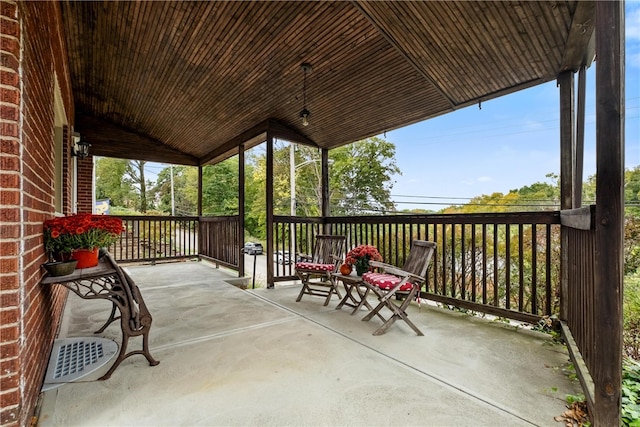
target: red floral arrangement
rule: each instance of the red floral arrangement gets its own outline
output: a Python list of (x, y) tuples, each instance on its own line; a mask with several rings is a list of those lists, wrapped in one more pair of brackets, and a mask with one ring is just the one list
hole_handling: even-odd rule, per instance
[(382, 261), (383, 259), (376, 247), (369, 245), (359, 245), (348, 252), (345, 262), (350, 265), (354, 266), (359, 275), (369, 270), (369, 260)]
[(44, 222), (44, 236), (45, 250), (52, 256), (57, 256), (60, 254), (70, 254), (77, 249), (92, 249), (110, 246), (118, 240), (121, 233), (124, 229), (122, 219), (105, 215), (81, 214), (62, 217), (57, 217)]

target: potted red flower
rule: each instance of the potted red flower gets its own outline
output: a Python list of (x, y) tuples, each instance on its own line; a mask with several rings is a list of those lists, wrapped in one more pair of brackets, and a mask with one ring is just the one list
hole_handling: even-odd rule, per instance
[[(121, 219), (106, 215), (79, 214), (62, 217), (57, 217), (44, 222), (44, 239), (45, 249), (48, 253), (50, 258), (62, 261), (70, 258), (78, 260), (77, 268), (84, 268), (97, 265), (99, 248), (110, 246), (118, 240), (121, 233), (124, 229)], [(81, 259), (86, 251), (91, 255), (89, 260)]]
[(369, 260), (382, 261), (383, 259), (376, 247), (369, 245), (359, 245), (348, 252), (345, 262), (355, 267), (357, 275), (360, 276), (370, 269)]

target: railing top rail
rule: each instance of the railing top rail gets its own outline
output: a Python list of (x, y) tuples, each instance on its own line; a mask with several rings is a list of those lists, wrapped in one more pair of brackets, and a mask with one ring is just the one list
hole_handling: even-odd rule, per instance
[(310, 218), (283, 216), (274, 216), (274, 222), (305, 223), (322, 223), (329, 224), (352, 223), (406, 224), (417, 223), (437, 223), (446, 224), (455, 223), (498, 224), (560, 224), (560, 211), (539, 211), (535, 212), (517, 212), (495, 213), (449, 214), (396, 215), (390, 216), (359, 216), (327, 217), (323, 220), (318, 217)]
[(205, 216), (197, 217), (195, 218), (201, 220), (199, 221), (208, 222), (216, 222), (225, 221), (238, 220), (238, 215), (227, 215), (225, 216)]
[(151, 216), (145, 215), (112, 215), (112, 216), (120, 218), (124, 220), (162, 220), (173, 221), (178, 220), (191, 221), (198, 220), (198, 216), (171, 216), (155, 215)]

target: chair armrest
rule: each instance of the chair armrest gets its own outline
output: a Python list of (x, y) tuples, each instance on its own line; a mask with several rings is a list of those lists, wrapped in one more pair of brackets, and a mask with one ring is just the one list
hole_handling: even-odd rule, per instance
[(424, 278), (421, 277), (409, 272), (403, 270), (392, 265), (376, 261), (369, 261), (370, 266), (380, 268), (382, 268), (384, 272), (402, 277), (407, 277), (413, 280), (424, 281)]
[(312, 255), (306, 254), (298, 254), (298, 257), (302, 260), (311, 260), (313, 258)]

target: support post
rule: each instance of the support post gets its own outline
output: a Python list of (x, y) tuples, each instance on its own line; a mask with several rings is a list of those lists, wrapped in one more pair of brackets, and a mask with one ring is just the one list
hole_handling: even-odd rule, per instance
[(238, 146), (238, 227), (237, 242), (239, 255), (238, 262), (238, 271), (239, 277), (245, 276), (245, 258), (243, 250), (244, 246), (245, 224), (245, 154), (244, 143)]
[(274, 288), (274, 275), (273, 252), (274, 245), (273, 232), (273, 175), (274, 168), (273, 165), (273, 157), (274, 144), (273, 137), (270, 132), (267, 132), (266, 145), (266, 229), (267, 234), (266, 251), (267, 288)]
[(201, 254), (204, 252), (204, 243), (205, 239), (203, 235), (205, 228), (202, 223), (201, 219), (203, 211), (203, 199), (202, 195), (203, 189), (203, 166), (198, 164), (198, 180), (197, 184), (198, 188), (197, 213), (199, 219), (198, 224), (198, 253)]
[(324, 225), (324, 234), (331, 234), (328, 224), (325, 223), (326, 218), (330, 216), (329, 184), (329, 172), (328, 149), (322, 149), (321, 154), (321, 169), (322, 175), (321, 180), (322, 204), (321, 208), (322, 212), (322, 217)]
[(578, 76), (578, 90), (576, 128), (575, 158), (574, 167), (573, 207), (578, 208), (582, 207), (583, 173), (584, 155), (585, 116), (586, 92), (586, 67), (582, 66), (579, 71)]
[[(574, 80), (572, 71), (567, 71), (560, 74), (557, 81), (560, 88), (560, 152), (561, 156), (560, 167), (560, 209), (570, 209), (574, 206), (572, 197), (574, 174), (573, 168), (575, 148), (574, 139)], [(568, 313), (568, 297), (570, 260), (567, 229), (563, 227), (561, 231), (561, 265), (560, 288), (560, 320), (566, 320)]]
[(623, 277), (624, 163), (624, 1), (619, 1), (596, 2), (596, 50), (597, 54), (596, 81), (596, 221), (595, 282), (596, 287), (595, 310), (595, 344), (592, 355), (595, 359), (596, 371), (592, 373), (595, 385), (595, 400), (592, 420), (595, 426), (620, 425), (621, 398), (622, 332), (623, 323), (622, 312)]

